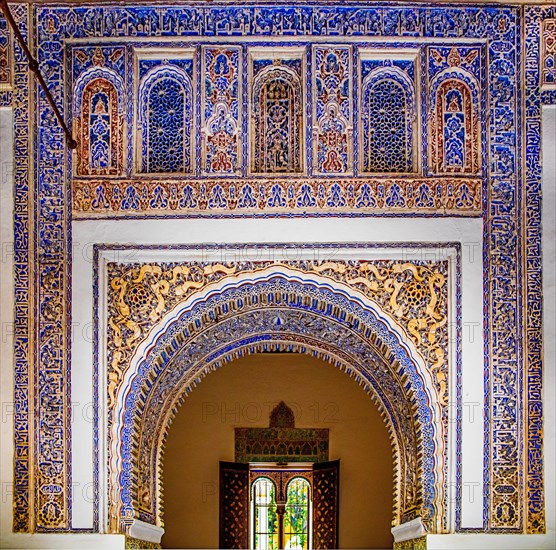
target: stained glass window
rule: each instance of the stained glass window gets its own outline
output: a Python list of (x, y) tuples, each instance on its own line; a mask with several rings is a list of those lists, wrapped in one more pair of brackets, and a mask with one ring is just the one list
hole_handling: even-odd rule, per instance
[(309, 483), (305, 478), (294, 478), (288, 483), (287, 490), (287, 497), (284, 518), (284, 549), (299, 549), (301, 550), (309, 548), (309, 494), (310, 490)]
[(270, 479), (262, 477), (256, 480), (253, 484), (253, 531), (254, 535), (253, 539), (253, 548), (257, 550), (279, 550), (279, 535), (278, 531), (279, 527), (274, 483)]

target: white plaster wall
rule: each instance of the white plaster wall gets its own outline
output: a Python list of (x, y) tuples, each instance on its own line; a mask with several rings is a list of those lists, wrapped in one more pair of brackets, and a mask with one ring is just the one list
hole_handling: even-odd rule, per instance
[(0, 472), (0, 547), (4, 548), (4, 537), (12, 528), (13, 466), (13, 316), (14, 301), (13, 256), (13, 122), (12, 109), (0, 108), (0, 302), (2, 306), (0, 310), (0, 390), (1, 410), (0, 435), (1, 439)]
[(556, 236), (556, 106), (544, 106), (542, 114), (543, 133), (542, 138), (543, 162), (543, 174), (542, 191), (543, 195), (542, 212), (543, 264), (543, 291), (544, 303), (543, 311), (544, 333), (544, 415), (545, 493), (547, 533), (553, 549), (556, 548), (556, 395)]
[[(93, 271), (92, 251), (94, 243), (127, 244), (272, 243), (370, 242), (374, 243), (437, 242), (458, 242), (462, 243), (463, 301), (463, 425), (464, 439), (462, 465), (463, 489), (462, 526), (478, 528), (482, 526), (483, 404), (483, 340), (481, 327), (483, 302), (482, 287), (482, 223), (481, 219), (423, 218), (404, 219), (382, 218), (356, 219), (322, 219), (151, 220), (141, 221), (126, 220), (76, 221), (73, 225), (73, 279), (72, 400), (74, 404), (73, 431), (80, 436), (73, 439), (73, 481), (83, 488), (92, 482), (92, 450), (88, 443), (93, 435), (89, 412), (92, 395), (92, 323), (93, 301), (92, 291)], [(106, 257), (120, 261), (147, 261), (151, 258), (171, 260), (191, 259), (191, 253), (121, 250), (104, 253)], [(77, 497), (74, 490), (73, 527), (86, 528), (92, 526), (93, 504)], [(239, 252), (231, 245), (223, 251), (205, 251), (205, 258), (214, 261), (261, 259), (255, 249)], [(396, 256), (410, 259), (435, 258), (444, 251), (435, 248), (425, 253), (407, 248), (396, 251)], [(316, 246), (305, 253), (322, 259), (334, 254)], [(275, 257), (297, 258), (298, 251), (274, 249)], [(106, 503), (100, 503), (103, 510)]]

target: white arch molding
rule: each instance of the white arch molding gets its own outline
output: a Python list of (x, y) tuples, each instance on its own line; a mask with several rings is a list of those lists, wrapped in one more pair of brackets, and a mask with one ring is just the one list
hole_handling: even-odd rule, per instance
[[(373, 318), (382, 327), (383, 335), (379, 340), (383, 350), (387, 349), (398, 365), (403, 362), (413, 370), (413, 378), (406, 375), (415, 398), (414, 426), (423, 447), (419, 449), (420, 462), (418, 483), (426, 506), (434, 511), (429, 518), (429, 530), (442, 533), (446, 510), (445, 496), (444, 441), (439, 429), (441, 412), (432, 375), (424, 359), (404, 330), (392, 316), (381, 309), (379, 305), (347, 285), (318, 275), (302, 273), (279, 264), (259, 271), (226, 277), (194, 293), (167, 313), (151, 330), (132, 356), (118, 389), (111, 433), (109, 475), (111, 490), (110, 499), (110, 528), (112, 532), (122, 529), (132, 518), (141, 519), (137, 504), (138, 495), (134, 495), (130, 483), (132, 478), (126, 470), (130, 465), (130, 441), (137, 431), (130, 423), (130, 401), (136, 398), (140, 380), (148, 361), (157, 355), (157, 348), (176, 349), (169, 346), (168, 334), (175, 334), (184, 324), (184, 318), (194, 310), (231, 293), (243, 290), (254, 291), (272, 283), (277, 284), (277, 289), (289, 290), (296, 289), (300, 297), (309, 290), (314, 294), (322, 293)], [(167, 429), (179, 404), (187, 393), (210, 371), (240, 354), (257, 352), (257, 345), (241, 343), (231, 335), (223, 347), (230, 348), (201, 364), (197, 361), (182, 378), (179, 389), (168, 399), (164, 407), (163, 421), (155, 439), (156, 457), (151, 497), (156, 499), (155, 514), (146, 521), (162, 526), (161, 505), (160, 463)], [(388, 424), (398, 468), (404, 457), (400, 455), (404, 443), (400, 438), (387, 396), (380, 394), (380, 385), (353, 360), (346, 359), (338, 348), (331, 351), (330, 346), (309, 337), (295, 342), (287, 331), (280, 334), (268, 327), (266, 345), (297, 345), (297, 351), (319, 355), (357, 378), (377, 403)], [(314, 315), (329, 324), (338, 323), (329, 315), (306, 311), (306, 315)], [(407, 487), (406, 480), (401, 480), (398, 472), (396, 483), (398, 492)], [(422, 427), (424, 406), (428, 411), (431, 421)], [(260, 315), (269, 310), (267, 304), (252, 309)], [(136, 419), (148, 417), (146, 402)], [(175, 350), (165, 366), (166, 370), (181, 350)], [(369, 342), (368, 348), (381, 355), (380, 347)], [(151, 388), (155, 388), (159, 380), (151, 373)], [(402, 510), (398, 510), (393, 518), (400, 523)], [(123, 508), (127, 519), (120, 523)], [(218, 320), (206, 326), (217, 326)], [(383, 342), (387, 334), (389, 343)], [(427, 490), (427, 482), (433, 488)], [(128, 506), (132, 502), (132, 514)], [(158, 375), (163, 377), (164, 369)], [(137, 470), (137, 463), (131, 466)]]

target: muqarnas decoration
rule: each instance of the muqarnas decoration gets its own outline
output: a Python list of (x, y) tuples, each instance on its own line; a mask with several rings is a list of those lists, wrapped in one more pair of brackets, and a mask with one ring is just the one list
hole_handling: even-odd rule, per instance
[(120, 75), (124, 72), (124, 47), (108, 48), (95, 47), (74, 49), (73, 65), (74, 71), (79, 72), (74, 89), (74, 118), (73, 126), (78, 142), (76, 153), (75, 172), (77, 176), (121, 176), (124, 168), (123, 152), (124, 128), (124, 83)]
[(350, 76), (352, 55), (350, 46), (340, 46), (328, 47), (314, 46), (313, 51), (314, 66), (313, 73), (313, 87), (315, 91), (314, 110), (314, 125), (313, 132), (315, 139), (314, 168), (313, 172), (324, 175), (333, 174), (352, 174), (352, 106), (351, 101), (352, 93)]
[(240, 70), (241, 48), (229, 46), (225, 47), (203, 47), (203, 70), (204, 82), (202, 112), (203, 121), (202, 125), (203, 141), (203, 172), (207, 175), (237, 175), (241, 173), (241, 164), (240, 149), (241, 139), (240, 130), (241, 126), (240, 115)]
[(304, 48), (296, 48), (291, 51), (282, 47), (279, 58), (273, 57), (272, 52), (263, 49), (251, 51), (251, 68), (253, 79), (251, 102), (252, 109), (250, 135), (251, 143), (251, 172), (255, 174), (295, 174), (304, 172), (303, 127), (304, 98), (303, 87), (303, 62)]
[(157, 58), (153, 58), (147, 53), (143, 59), (140, 51), (138, 55), (139, 88), (138, 93), (138, 120), (140, 145), (138, 151), (137, 168), (139, 172), (154, 174), (175, 173), (192, 173), (194, 168), (192, 151), (193, 143), (193, 100), (194, 96), (193, 85), (193, 51), (185, 51), (180, 55), (179, 51), (155, 54)]
[(361, 50), (361, 124), (360, 170), (364, 173), (411, 173), (416, 171), (416, 134), (417, 112), (415, 80), (415, 72), (416, 68), (415, 53), (408, 55), (376, 52)]
[(479, 114), (481, 100), (478, 73), (480, 76), (480, 48), (436, 47), (429, 47), (429, 95), (430, 171), (437, 174), (479, 174), (481, 167), (481, 138)]

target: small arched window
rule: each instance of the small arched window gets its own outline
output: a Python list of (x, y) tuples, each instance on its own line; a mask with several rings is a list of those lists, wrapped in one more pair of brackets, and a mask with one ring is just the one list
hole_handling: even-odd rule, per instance
[(413, 142), (415, 114), (415, 102), (413, 86), (402, 72), (392, 69), (388, 71), (380, 70), (371, 74), (365, 81), (363, 85), (362, 108), (362, 172), (369, 173), (409, 173), (415, 171), (414, 163)]
[(281, 465), (220, 462), (220, 548), (250, 548), (258, 550), (304, 549), (319, 548), (338, 548), (339, 493), (339, 461), (308, 464), (297, 463), (294, 469)]
[(74, 127), (78, 141), (78, 147), (76, 151), (76, 174), (80, 176), (117, 176), (122, 174), (124, 162), (123, 155), (124, 119), (122, 97), (121, 97), (123, 85), (119, 77), (107, 69), (97, 67), (83, 74), (78, 80), (75, 87), (76, 102), (74, 107), (75, 111)]
[(310, 508), (311, 485), (308, 479), (298, 475), (294, 477), (281, 472), (279, 467), (272, 471), (279, 476), (280, 493), (278, 495), (274, 481), (267, 477), (258, 477), (251, 483), (251, 506), (252, 548), (256, 550), (302, 550), (309, 549), (311, 544), (310, 538), (312, 531)]
[(284, 519), (284, 549), (309, 549), (310, 517), (310, 485), (307, 479), (300, 477), (292, 479), (287, 485), (286, 500)]
[(253, 144), (252, 169), (253, 173), (298, 173), (303, 171), (302, 153), (301, 148), (303, 104), (302, 100), (300, 80), (294, 72), (282, 67), (277, 67), (269, 70), (259, 77), (254, 85), (253, 98), (254, 107), (252, 116), (254, 140)]
[(260, 477), (252, 484), (252, 495), (253, 511), (252, 515), (253, 535), (253, 548), (257, 550), (277, 550), (279, 547), (279, 519), (277, 511), (276, 492), (274, 483), (269, 479), (265, 477)]
[(433, 172), (439, 174), (476, 174), (480, 172), (481, 166), (481, 142), (479, 113), (480, 99), (479, 87), (475, 78), (464, 70), (458, 67), (454, 67), (440, 73), (431, 84), (429, 117), (430, 145), (430, 167)]
[(438, 88), (436, 95), (436, 133), (433, 140), (433, 151), (437, 154), (434, 158), (436, 171), (447, 173), (475, 173), (479, 167), (478, 155), (479, 157), (477, 116), (474, 111), (472, 93), (470, 87), (462, 80), (451, 78), (444, 81)]
[(139, 95), (139, 118), (141, 129), (140, 171), (147, 173), (190, 173), (192, 169), (191, 146), (192, 118), (192, 86), (188, 76), (177, 67), (166, 66), (149, 71), (143, 80)]

